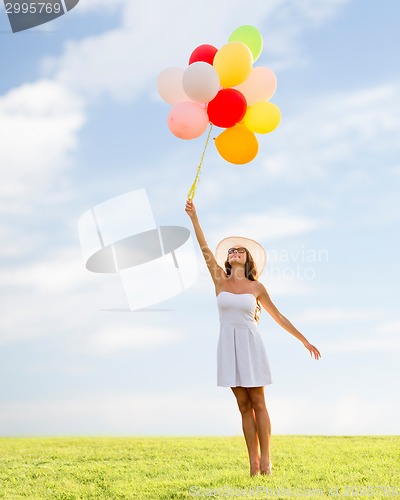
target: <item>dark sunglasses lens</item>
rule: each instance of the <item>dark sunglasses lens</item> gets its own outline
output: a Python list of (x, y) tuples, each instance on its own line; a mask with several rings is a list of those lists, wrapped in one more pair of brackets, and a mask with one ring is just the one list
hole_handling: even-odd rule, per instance
[(246, 249), (244, 248), (231, 248), (228, 250), (228, 254), (231, 254), (235, 252), (236, 250), (239, 253), (245, 253)]

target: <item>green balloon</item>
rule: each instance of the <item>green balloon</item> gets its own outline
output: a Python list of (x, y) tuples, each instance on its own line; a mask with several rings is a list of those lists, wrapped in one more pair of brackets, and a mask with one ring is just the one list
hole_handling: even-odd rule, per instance
[(239, 27), (231, 34), (229, 38), (229, 42), (235, 41), (236, 42), (240, 42), (244, 44), (249, 48), (252, 53), (254, 62), (258, 59), (262, 51), (263, 45), (263, 41), (262, 36), (258, 29), (251, 25), (244, 25)]

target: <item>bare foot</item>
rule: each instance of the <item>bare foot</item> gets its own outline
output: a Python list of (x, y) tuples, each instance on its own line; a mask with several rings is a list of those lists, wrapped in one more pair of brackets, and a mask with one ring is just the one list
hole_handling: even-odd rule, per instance
[(250, 476), (258, 476), (260, 473), (260, 467), (259, 462), (255, 462), (255, 463), (250, 464)]
[(272, 464), (269, 459), (265, 460), (261, 459), (261, 463), (260, 472), (262, 475), (272, 475)]

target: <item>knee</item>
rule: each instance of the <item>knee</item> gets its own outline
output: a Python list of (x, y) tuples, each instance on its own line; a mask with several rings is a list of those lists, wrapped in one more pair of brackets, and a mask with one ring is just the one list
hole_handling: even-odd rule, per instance
[(252, 397), (250, 401), (252, 407), (256, 413), (259, 412), (266, 411), (266, 407), (264, 398), (262, 397)]
[(242, 415), (252, 410), (252, 406), (251, 401), (248, 397), (247, 399), (238, 399), (237, 402), (239, 410)]

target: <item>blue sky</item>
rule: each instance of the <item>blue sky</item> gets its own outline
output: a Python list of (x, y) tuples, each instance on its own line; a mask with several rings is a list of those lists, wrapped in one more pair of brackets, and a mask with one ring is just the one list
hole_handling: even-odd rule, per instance
[(79, 434), (114, 435), (241, 434), (240, 416), (230, 390), (216, 387), (216, 354), (218, 319), (213, 287), (197, 248), (199, 279), (188, 291), (158, 305), (158, 311), (117, 312), (128, 306), (117, 277), (92, 274), (84, 268), (78, 233), (78, 218), (91, 207), (128, 191), (145, 188), (158, 224), (191, 227), (183, 208), (206, 137), (190, 141), (179, 140), (170, 133), (165, 122), (170, 108), (156, 93), (157, 74), (169, 66), (185, 67), (192, 49), (205, 42), (221, 47), (234, 29), (243, 24), (255, 24), (263, 34), (265, 48), (256, 64), (274, 69), (279, 83), (273, 99), (283, 113), (279, 129), (259, 138), (260, 152), (252, 163), (242, 166), (230, 165), (209, 145), (195, 201), (210, 247), (229, 234), (240, 234), (259, 240), (266, 248), (270, 259), (262, 279), (276, 305), (322, 353), (321, 361), (312, 361), (304, 347), (263, 312), (260, 328), (269, 356), (274, 383), (265, 390), (274, 433), (339, 434), (398, 434), (400, 418), (399, 381), (400, 317), (398, 309), (399, 243), (400, 119), (398, 37), (399, 2), (390, 0), (377, 4), (371, 0), (245, 1), (202, 2), (114, 0), (83, 0), (69, 14), (32, 31), (12, 34), (3, 7), (0, 11), (0, 158), (1, 311), (0, 318), (0, 435), (60, 435)]

